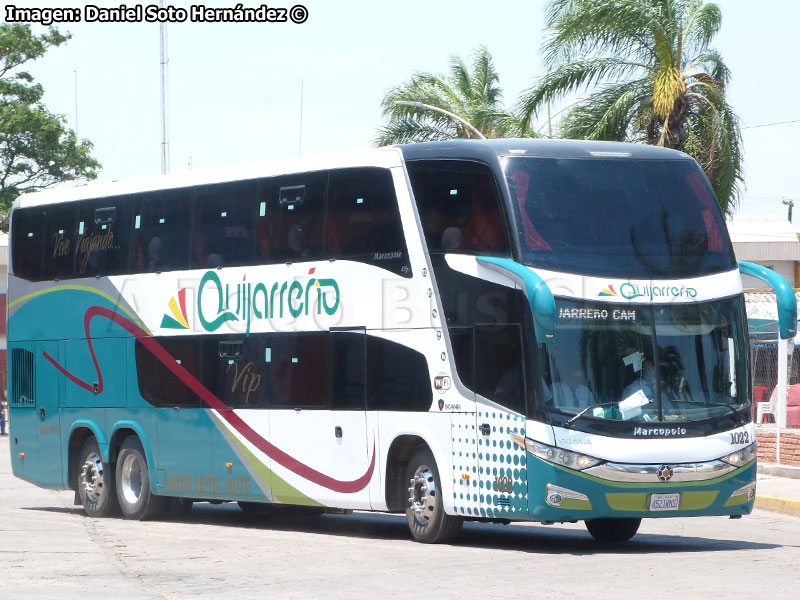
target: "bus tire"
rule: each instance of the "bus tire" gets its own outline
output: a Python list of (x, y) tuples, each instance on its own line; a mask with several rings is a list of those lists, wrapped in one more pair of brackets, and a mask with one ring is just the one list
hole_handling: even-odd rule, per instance
[(87, 516), (95, 518), (109, 517), (115, 514), (117, 508), (114, 475), (110, 464), (103, 462), (97, 441), (94, 437), (89, 437), (84, 442), (77, 457), (76, 482), (76, 489), (80, 502), (83, 506)]
[(406, 515), (410, 531), (415, 540), (424, 543), (447, 543), (453, 541), (459, 533), (463, 524), (463, 517), (448, 515), (444, 509), (440, 475), (432, 453), (426, 446), (420, 446), (412, 454), (407, 467), (404, 482), (407, 487)]
[(602, 518), (586, 520), (585, 524), (589, 532), (595, 540), (602, 542), (623, 542), (632, 538), (637, 532), (641, 523), (641, 518)]
[(131, 435), (124, 440), (118, 454), (116, 473), (116, 484), (120, 509), (124, 518), (134, 520), (146, 520), (158, 518), (163, 514), (167, 504), (167, 498), (153, 494), (150, 485), (149, 471), (143, 448), (137, 436)]

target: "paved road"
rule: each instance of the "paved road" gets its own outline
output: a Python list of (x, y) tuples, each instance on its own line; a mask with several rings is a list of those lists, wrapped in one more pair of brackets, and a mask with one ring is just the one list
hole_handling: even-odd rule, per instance
[(73, 504), (70, 492), (43, 490), (16, 479), (9, 473), (8, 438), (0, 438), (0, 598), (151, 598), (349, 598), (590, 598), (605, 597), (626, 598), (797, 598), (800, 591), (800, 518), (758, 510), (740, 520), (717, 518), (646, 520), (637, 536), (624, 546), (602, 547), (593, 542), (582, 525), (551, 526), (527, 525), (500, 526), (468, 524), (456, 546), (427, 546), (410, 541), (403, 516), (364, 513), (289, 521), (245, 514), (233, 505), (197, 505), (186, 519), (169, 522), (131, 522), (118, 519), (89, 519)]

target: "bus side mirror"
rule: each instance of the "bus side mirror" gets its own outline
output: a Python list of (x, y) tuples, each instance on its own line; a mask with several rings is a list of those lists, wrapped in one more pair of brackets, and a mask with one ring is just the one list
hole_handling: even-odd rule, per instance
[(528, 268), (510, 259), (493, 257), (477, 257), (477, 262), (481, 265), (497, 272), (513, 280), (524, 290), (532, 311), (533, 315), (536, 338), (541, 343), (553, 343), (556, 339), (556, 309), (552, 292), (543, 279)]
[(794, 291), (784, 278), (772, 270), (757, 264), (739, 260), (738, 265), (742, 274), (754, 277), (766, 283), (775, 291), (778, 308), (778, 319), (780, 339), (792, 339), (797, 333), (797, 305)]

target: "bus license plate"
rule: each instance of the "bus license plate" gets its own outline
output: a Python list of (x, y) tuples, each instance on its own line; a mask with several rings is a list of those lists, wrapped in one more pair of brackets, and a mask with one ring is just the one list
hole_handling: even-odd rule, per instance
[(655, 511), (678, 510), (680, 502), (680, 493), (676, 493), (674, 494), (652, 494), (649, 498), (649, 511)]

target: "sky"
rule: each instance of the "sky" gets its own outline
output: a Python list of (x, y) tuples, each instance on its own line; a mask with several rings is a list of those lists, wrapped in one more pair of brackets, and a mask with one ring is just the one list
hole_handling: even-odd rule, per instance
[[(344, 0), (302, 0), (309, 14), (305, 23), (217, 24), (191, 22), (167, 24), (169, 172), (178, 172), (371, 147), (377, 131), (385, 121), (379, 105), (387, 90), (409, 78), (414, 71), (447, 72), (451, 55), (459, 55), (469, 62), (476, 48), (485, 44), (493, 56), (507, 108), (545, 72), (539, 51), (544, 37), (544, 2), (536, 0), (459, 0), (389, 2)], [(154, 175), (161, 173), (160, 26), (156, 23), (80, 23), (59, 25), (74, 37), (66, 44), (25, 67), (45, 89), (44, 100), (50, 110), (64, 116), (71, 127), (94, 144), (94, 156), (104, 165), (98, 181), (109, 181)], [(800, 3), (793, 0), (717, 0), (723, 14), (722, 30), (710, 45), (720, 51), (733, 76), (727, 97), (741, 119), (745, 161), (745, 182), (738, 215), (786, 215), (781, 199), (794, 199), (800, 216), (800, 153), (796, 139), (800, 136), (800, 85), (795, 44)], [(84, 3), (19, 1), (8, 3), (19, 6), (84, 8)], [(204, 6), (234, 7), (237, 2), (208, 0)], [(271, 7), (291, 8), (296, 0), (277, 0)], [(118, 7), (120, 2), (96, 2), (97, 7)], [(260, 6), (260, 0), (243, 0), (244, 6)], [(172, 6), (188, 8), (191, 3), (175, 1)]]

